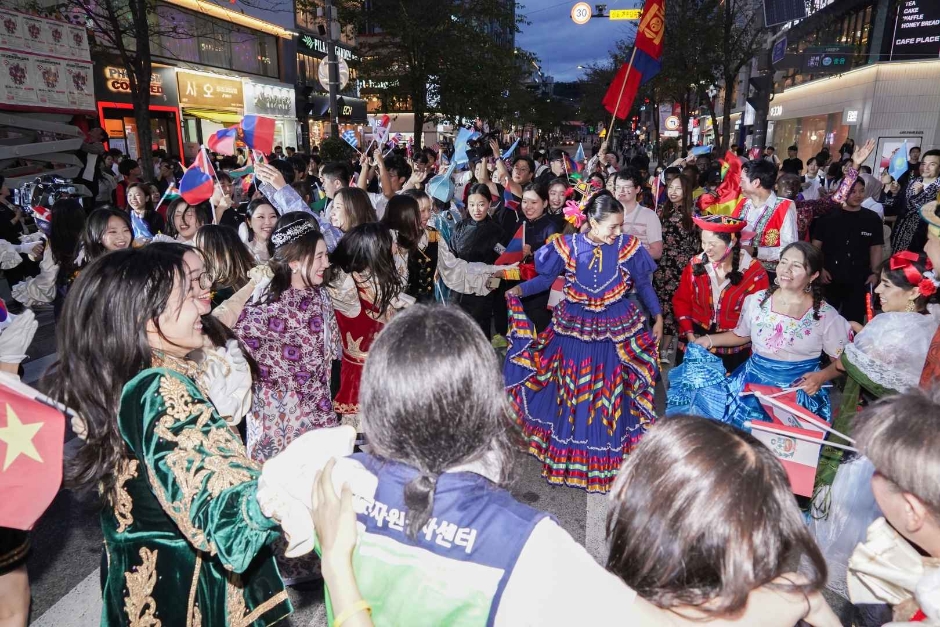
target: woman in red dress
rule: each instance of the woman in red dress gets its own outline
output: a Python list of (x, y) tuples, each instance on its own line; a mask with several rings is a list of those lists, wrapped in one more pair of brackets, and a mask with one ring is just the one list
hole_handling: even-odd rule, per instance
[[(703, 252), (693, 257), (684, 269), (672, 301), (674, 314), (679, 332), (679, 350), (677, 364), (682, 362), (687, 342), (694, 342), (697, 337), (734, 329), (738, 322), (744, 300), (747, 296), (769, 287), (768, 275), (761, 264), (754, 261), (740, 245), (740, 232), (748, 225), (745, 221), (727, 216), (711, 215), (693, 218), (696, 225), (700, 227)], [(741, 347), (710, 349), (722, 359), (727, 372), (731, 372), (749, 357), (749, 343)]]
[(383, 225), (375, 222), (360, 224), (345, 234), (333, 255), (334, 267), (340, 271), (334, 276), (329, 289), (334, 307), (343, 349), (339, 391), (334, 399), (334, 410), (342, 416), (343, 422), (359, 429), (359, 387), (362, 370), (372, 342), (396, 309), (406, 306), (415, 300), (403, 294), (404, 283), (396, 268), (392, 250), (393, 242), (392, 233)]

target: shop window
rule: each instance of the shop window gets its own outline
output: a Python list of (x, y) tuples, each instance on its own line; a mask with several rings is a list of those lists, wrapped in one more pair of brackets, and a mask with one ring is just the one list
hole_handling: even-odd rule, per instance
[(307, 85), (312, 86), (319, 90), (319, 85), (318, 72), (321, 59), (303, 54), (297, 54), (298, 64), (298, 77), (300, 77), (301, 83)]
[(159, 25), (158, 29), (160, 41), (156, 51), (159, 55), (182, 61), (199, 62), (199, 53), (196, 35), (196, 20), (194, 15), (168, 6), (158, 6), (156, 12), (159, 17)]
[(224, 68), (231, 68), (231, 58), (228, 29), (224, 26), (216, 23), (212, 20), (198, 17), (196, 22), (200, 62), (206, 65)]
[(275, 36), (264, 34), (259, 34), (258, 39), (258, 58), (261, 74), (269, 77), (278, 78), (278, 62), (277, 41)]

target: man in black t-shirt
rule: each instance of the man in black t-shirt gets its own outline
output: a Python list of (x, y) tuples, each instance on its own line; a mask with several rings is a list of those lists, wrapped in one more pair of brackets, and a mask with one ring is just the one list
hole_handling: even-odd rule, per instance
[(847, 320), (864, 323), (866, 285), (876, 285), (879, 279), (875, 274), (881, 264), (883, 251), (883, 232), (881, 219), (876, 213), (861, 206), (864, 197), (865, 182), (859, 179), (852, 187), (841, 211), (828, 214), (815, 221), (812, 234), (813, 244), (824, 253), (824, 268), (822, 275), (827, 302), (838, 309)]
[(803, 163), (797, 156), (798, 150), (797, 146), (790, 146), (788, 149), (788, 158), (783, 161), (781, 170), (785, 173), (798, 175), (802, 175)]

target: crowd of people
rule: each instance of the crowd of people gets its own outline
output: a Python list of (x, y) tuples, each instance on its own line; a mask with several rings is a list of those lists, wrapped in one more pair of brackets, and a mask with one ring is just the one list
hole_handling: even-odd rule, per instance
[[(32, 306), (54, 306), (59, 360), (51, 379), (56, 399), (77, 412), (71, 427), (83, 442), (66, 469), (68, 486), (98, 492), (103, 509), (102, 625), (268, 625), (292, 612), (285, 587), (324, 578), (331, 625), (562, 625), (619, 620), (634, 624), (839, 625), (820, 593), (838, 562), (805, 521), (819, 513), (818, 501), (795, 500), (784, 466), (748, 431), (767, 416), (747, 386), (773, 385), (854, 441), (873, 466), (872, 497), (893, 529), (925, 554), (940, 559), (940, 485), (938, 475), (940, 320), (931, 308), (940, 282), (940, 218), (936, 207), (940, 151), (914, 152), (907, 180), (863, 172), (875, 144), (845, 145), (835, 160), (826, 151), (802, 163), (794, 148), (781, 164), (770, 149), (757, 159), (697, 151), (652, 170), (646, 146), (632, 145), (617, 155), (603, 142), (589, 160), (577, 164), (561, 149), (509, 155), (496, 137), (486, 136), (467, 145), (468, 162), (458, 169), (454, 150), (377, 149), (334, 163), (288, 148), (247, 166), (242, 148), (233, 156), (215, 155), (215, 193), (207, 202), (191, 204), (178, 194), (179, 161), (157, 152), (153, 174), (119, 154), (103, 153), (93, 205), (71, 198), (55, 201), (47, 233), (26, 235), (22, 211), (2, 201), (0, 259), (22, 327), (32, 323)], [(547, 482), (609, 495), (607, 563), (600, 566), (551, 516), (518, 501), (508, 489), (520, 451), (537, 457)], [(25, 625), (29, 601), (24, 569), (26, 534), (3, 531), (0, 564), (0, 624)], [(853, 457), (844, 456), (827, 495), (863, 532), (874, 517), (841, 498)], [(0, 326), (0, 368), (16, 369), (32, 334)], [(929, 615), (940, 585), (926, 573), (915, 602)], [(656, 412), (655, 389), (667, 384), (667, 418)], [(737, 176), (740, 190), (729, 207), (723, 194)], [(840, 408), (829, 399), (833, 385), (844, 389)]]

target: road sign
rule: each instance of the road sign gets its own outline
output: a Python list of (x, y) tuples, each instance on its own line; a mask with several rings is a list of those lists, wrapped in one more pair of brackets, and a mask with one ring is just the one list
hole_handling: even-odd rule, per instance
[(850, 69), (855, 50), (853, 46), (823, 46), (819, 47), (810, 47), (803, 51), (802, 74), (839, 73)]
[(609, 20), (639, 20), (642, 12), (642, 9), (627, 9), (623, 10), (611, 10), (609, 14)]
[(775, 42), (772, 51), (772, 64), (775, 65), (782, 61), (786, 57), (787, 42), (787, 38), (784, 37)]
[(589, 4), (585, 2), (579, 2), (573, 6), (571, 12), (571, 19), (578, 25), (584, 25), (592, 18), (592, 10)]

